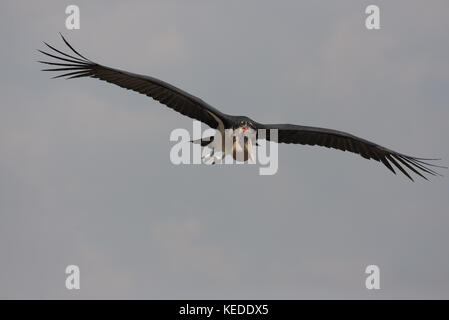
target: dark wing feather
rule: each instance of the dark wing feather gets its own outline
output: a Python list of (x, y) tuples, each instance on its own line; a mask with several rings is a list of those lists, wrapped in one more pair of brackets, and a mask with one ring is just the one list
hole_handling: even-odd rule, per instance
[(49, 57), (56, 59), (57, 62), (39, 61), (41, 63), (56, 67), (42, 70), (45, 71), (59, 71), (64, 73), (55, 76), (54, 78), (64, 77), (70, 79), (84, 77), (92, 77), (112, 83), (124, 88), (144, 94), (189, 117), (200, 121), (208, 125), (212, 128), (217, 128), (218, 124), (216, 120), (210, 113), (212, 113), (226, 124), (227, 116), (200, 99), (184, 91), (156, 78), (132, 73), (100, 65), (89, 60), (76, 51), (66, 40), (61, 34), (62, 39), (74, 54), (70, 55), (59, 50), (44, 42), (46, 46), (54, 52), (50, 53), (39, 50), (42, 53)]
[(311, 145), (315, 145), (347, 151), (358, 154), (367, 159), (373, 159), (381, 162), (390, 170), (395, 173), (394, 166), (398, 169), (406, 176), (413, 181), (407, 169), (427, 180), (424, 174), (437, 175), (442, 176), (430, 167), (447, 168), (426, 162), (440, 159), (429, 159), (413, 157), (399, 153), (348, 133), (331, 129), (287, 124), (271, 124), (267, 125), (261, 124), (257, 124), (257, 129), (266, 129), (266, 139), (271, 140), (269, 129), (277, 129), (278, 133), (278, 143)]

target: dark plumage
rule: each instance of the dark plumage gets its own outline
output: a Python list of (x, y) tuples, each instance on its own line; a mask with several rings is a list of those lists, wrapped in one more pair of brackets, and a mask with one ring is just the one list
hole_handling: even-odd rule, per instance
[[(64, 77), (68, 79), (87, 77), (97, 78), (117, 85), (149, 96), (172, 109), (191, 118), (201, 121), (212, 128), (220, 130), (234, 128), (250, 127), (255, 130), (266, 129), (266, 140), (272, 139), (269, 129), (278, 129), (278, 143), (310, 145), (316, 145), (356, 153), (367, 159), (373, 159), (381, 162), (395, 174), (394, 166), (413, 181), (407, 169), (427, 180), (425, 174), (434, 175), (441, 175), (431, 168), (433, 167), (446, 168), (428, 162), (436, 159), (428, 159), (409, 156), (389, 149), (369, 141), (341, 131), (322, 128), (287, 124), (262, 124), (242, 116), (232, 116), (221, 112), (200, 99), (178, 88), (156, 78), (132, 73), (100, 65), (86, 58), (79, 53), (67, 42), (61, 34), (62, 39), (74, 54), (70, 55), (61, 51), (46, 43), (47, 47), (54, 51), (53, 54), (39, 50), (42, 53), (54, 59), (59, 62), (38, 61), (56, 67), (42, 70), (46, 71), (59, 71), (65, 73), (55, 76), (54, 78)], [(206, 145), (213, 140), (200, 143)]]

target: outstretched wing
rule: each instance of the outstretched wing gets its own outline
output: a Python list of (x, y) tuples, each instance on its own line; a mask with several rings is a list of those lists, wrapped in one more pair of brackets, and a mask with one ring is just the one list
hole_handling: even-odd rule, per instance
[(217, 120), (210, 113), (225, 123), (227, 116), (200, 99), (176, 87), (158, 79), (151, 77), (132, 73), (100, 65), (86, 58), (79, 53), (67, 42), (65, 38), (61, 35), (62, 38), (65, 43), (75, 55), (70, 55), (59, 50), (44, 42), (46, 46), (55, 52), (50, 53), (39, 50), (42, 53), (57, 60), (52, 62), (46, 61), (38, 61), (41, 63), (54, 66), (54, 68), (46, 69), (42, 71), (59, 71), (64, 73), (53, 77), (56, 78), (64, 77), (68, 79), (87, 77), (97, 78), (117, 85), (124, 88), (144, 94), (177, 111), (184, 115), (202, 122), (213, 128), (218, 128)]
[(274, 139), (270, 135), (269, 129), (277, 129), (278, 133), (278, 142), (290, 144), (315, 145), (347, 151), (358, 154), (367, 159), (373, 159), (381, 162), (395, 174), (394, 166), (400, 170), (400, 171), (413, 181), (407, 169), (427, 180), (424, 174), (437, 175), (442, 176), (430, 167), (447, 168), (426, 162), (439, 159), (429, 159), (413, 157), (399, 153), (348, 133), (335, 130), (315, 127), (303, 126), (287, 124), (258, 124), (256, 129), (266, 129), (266, 140)]

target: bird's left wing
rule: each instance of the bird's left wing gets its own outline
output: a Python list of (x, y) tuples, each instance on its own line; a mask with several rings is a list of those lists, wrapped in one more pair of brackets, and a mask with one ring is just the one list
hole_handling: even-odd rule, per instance
[(55, 78), (63, 77), (70, 79), (84, 77), (92, 77), (112, 83), (124, 88), (144, 94), (156, 100), (174, 110), (189, 117), (200, 121), (208, 125), (212, 128), (218, 128), (217, 118), (225, 123), (227, 115), (222, 113), (202, 100), (168, 83), (152, 77), (132, 73), (104, 66), (91, 61), (80, 54), (65, 39), (61, 34), (62, 39), (75, 55), (70, 55), (59, 50), (44, 42), (46, 46), (54, 52), (50, 53), (38, 50), (47, 56), (56, 59), (57, 62), (39, 61), (41, 63), (54, 66), (54, 68), (45, 69), (42, 71), (59, 71), (64, 73), (54, 77)]
[(288, 124), (257, 124), (257, 129), (266, 129), (266, 140), (274, 140), (270, 135), (270, 129), (276, 129), (278, 133), (277, 142), (290, 144), (315, 145), (347, 151), (358, 154), (367, 159), (372, 159), (381, 162), (390, 170), (395, 173), (394, 167), (398, 168), (400, 171), (413, 181), (407, 169), (427, 180), (424, 174), (437, 175), (441, 175), (430, 167), (446, 168), (425, 161), (438, 160), (441, 159), (428, 159), (409, 156), (389, 149), (372, 142), (345, 132), (330, 129)]

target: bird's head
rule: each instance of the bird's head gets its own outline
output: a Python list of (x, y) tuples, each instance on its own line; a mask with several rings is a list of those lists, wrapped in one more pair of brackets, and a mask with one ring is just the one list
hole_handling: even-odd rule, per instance
[(241, 117), (237, 123), (237, 127), (233, 129), (240, 129), (244, 132), (248, 130), (249, 129), (256, 129), (254, 124), (253, 124), (252, 120), (246, 117)]

